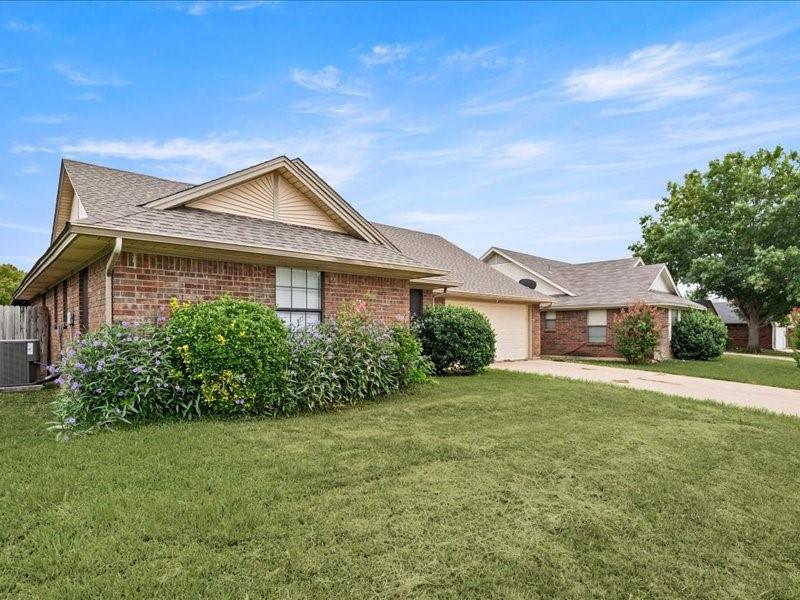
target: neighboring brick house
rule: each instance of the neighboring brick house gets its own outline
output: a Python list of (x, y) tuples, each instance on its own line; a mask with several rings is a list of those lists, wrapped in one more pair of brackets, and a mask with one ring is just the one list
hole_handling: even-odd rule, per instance
[(541, 355), (605, 357), (620, 357), (614, 346), (614, 319), (625, 306), (641, 301), (657, 308), (662, 331), (660, 343), (655, 359), (671, 357), (670, 341), (672, 324), (680, 318), (681, 311), (689, 309), (705, 309), (705, 307), (681, 296), (665, 264), (645, 265), (641, 259), (635, 258), (572, 264), (499, 248), (492, 247), (481, 257), (484, 262), (514, 281), (527, 285), (546, 295), (552, 302), (551, 306), (543, 308), (541, 318)]
[[(749, 335), (747, 321), (730, 302), (713, 300), (704, 302), (708, 307), (716, 313), (725, 324), (728, 331), (728, 348), (732, 350), (742, 350), (747, 348)], [(777, 323), (766, 323), (759, 328), (759, 346), (763, 349), (774, 349), (785, 350), (787, 346), (787, 328)]]
[[(70, 160), (62, 160), (50, 246), (25, 277), (15, 294), (16, 303), (43, 304), (49, 311), (51, 326), (50, 362), (56, 361), (64, 345), (82, 332), (109, 322), (153, 319), (169, 310), (169, 299), (199, 300), (216, 298), (225, 293), (253, 299), (275, 308), (284, 320), (305, 325), (335, 315), (344, 301), (371, 297), (376, 316), (385, 321), (406, 320), (434, 302), (457, 301), (454, 286), (464, 286), (460, 301), (486, 311), (498, 330), (498, 358), (526, 358), (538, 356), (538, 319), (543, 295), (503, 278), (482, 262), (436, 236), (427, 236), (446, 245), (449, 253), (434, 252), (429, 260), (406, 246), (407, 237), (429, 235), (371, 224), (301, 160), (280, 157), (199, 185), (193, 185)], [(507, 331), (510, 325), (525, 327), (524, 335)]]

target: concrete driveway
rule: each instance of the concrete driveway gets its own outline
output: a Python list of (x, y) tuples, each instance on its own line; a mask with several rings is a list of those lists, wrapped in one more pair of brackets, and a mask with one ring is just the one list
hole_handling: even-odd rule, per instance
[(598, 366), (572, 362), (564, 362), (539, 359), (535, 360), (494, 363), (493, 368), (615, 384), (630, 388), (653, 391), (695, 399), (710, 400), (743, 407), (765, 409), (773, 412), (796, 416), (800, 416), (800, 390), (794, 390), (750, 384), (677, 375), (609, 366)]

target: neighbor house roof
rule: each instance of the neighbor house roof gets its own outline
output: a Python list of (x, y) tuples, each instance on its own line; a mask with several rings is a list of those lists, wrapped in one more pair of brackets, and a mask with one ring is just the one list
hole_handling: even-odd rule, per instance
[(715, 312), (726, 325), (731, 325), (746, 324), (747, 322), (734, 306), (725, 301), (719, 301), (713, 300), (708, 302)]
[(440, 282), (444, 288), (456, 280), (460, 284), (449, 293), (459, 295), (541, 303), (550, 303), (554, 299), (528, 288), (503, 275), (476, 257), (438, 235), (382, 224), (374, 224), (403, 252), (421, 262), (447, 270), (449, 274), (443, 277), (433, 277), (424, 279), (425, 283)]
[(656, 280), (666, 268), (665, 264), (644, 265), (640, 258), (633, 257), (621, 259), (574, 264), (545, 258), (501, 248), (492, 248), (485, 256), (489, 255), (493, 251), (512, 260), (521, 266), (547, 279), (565, 290), (564, 294), (550, 297), (558, 309), (566, 308), (605, 307), (625, 306), (638, 301), (656, 305), (704, 309), (701, 305), (681, 296), (676, 290), (676, 294), (650, 289)]

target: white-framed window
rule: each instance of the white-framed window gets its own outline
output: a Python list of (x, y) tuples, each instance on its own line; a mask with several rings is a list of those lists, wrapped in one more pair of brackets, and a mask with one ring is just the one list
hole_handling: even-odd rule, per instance
[(288, 324), (301, 327), (320, 323), (322, 315), (322, 273), (318, 271), (299, 268), (276, 267), (276, 307), (278, 316)]
[(589, 310), (587, 315), (588, 335), (588, 343), (607, 343), (607, 310)]
[(544, 319), (544, 331), (555, 331), (556, 327), (556, 311), (549, 311), (545, 312)]

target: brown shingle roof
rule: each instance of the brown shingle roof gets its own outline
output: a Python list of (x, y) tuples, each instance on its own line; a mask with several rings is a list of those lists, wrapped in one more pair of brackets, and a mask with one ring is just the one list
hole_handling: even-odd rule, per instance
[(613, 260), (574, 264), (558, 261), (501, 248), (496, 249), (522, 265), (533, 270), (574, 294), (570, 296), (565, 294), (552, 297), (557, 308), (596, 306), (625, 306), (634, 302), (643, 301), (652, 304), (680, 306), (703, 309), (701, 305), (681, 296), (665, 292), (653, 291), (649, 289), (665, 265), (661, 264), (642, 265), (636, 257)]
[(457, 281), (461, 283), (453, 292), (485, 296), (494, 296), (502, 298), (525, 300), (533, 302), (551, 302), (552, 298), (521, 285), (497, 271), (479, 259), (438, 235), (376, 223), (374, 224), (404, 253), (426, 264), (448, 270), (450, 275), (438, 278), (428, 278), (424, 281)]
[(163, 210), (143, 207), (141, 204), (193, 187), (189, 184), (65, 159), (64, 166), (87, 214), (86, 218), (75, 221), (76, 225), (87, 225), (122, 231), (181, 237), (197, 240), (199, 246), (204, 242), (234, 243), (269, 249), (323, 254), (339, 258), (425, 269), (429, 266), (386, 246), (365, 241), (350, 235), (274, 221), (183, 207)]

